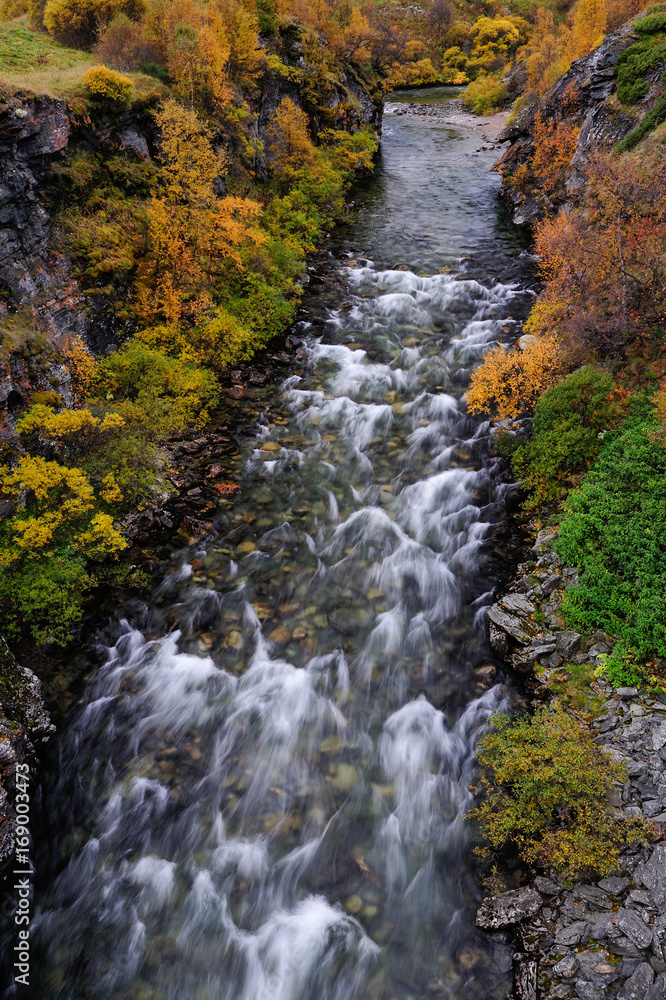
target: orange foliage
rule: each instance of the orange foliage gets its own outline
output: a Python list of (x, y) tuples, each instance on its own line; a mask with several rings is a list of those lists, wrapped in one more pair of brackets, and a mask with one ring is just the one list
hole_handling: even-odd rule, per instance
[(189, 102), (190, 108), (194, 108), (195, 98), (199, 97), (217, 106), (223, 106), (230, 100), (231, 94), (226, 71), (231, 51), (229, 39), (221, 17), (212, 5), (202, 5), (193, 0), (153, 0), (149, 9), (148, 24), (158, 43), (174, 86), (175, 93)]
[(542, 334), (557, 330), (560, 335), (567, 333), (571, 343), (586, 345), (594, 350), (625, 349), (630, 342), (658, 334), (666, 319), (666, 287), (662, 279), (666, 268), (666, 195), (664, 185), (666, 170), (657, 174), (633, 160), (620, 160), (609, 155), (597, 154), (589, 167), (585, 200), (567, 215), (562, 212), (555, 218), (541, 223), (536, 232), (536, 249), (541, 258), (541, 267), (546, 283), (530, 319), (531, 332)]
[(265, 238), (253, 225), (262, 207), (255, 201), (231, 196), (220, 198), (215, 194), (214, 185), (224, 165), (224, 158), (213, 149), (209, 130), (195, 114), (168, 100), (156, 117), (162, 136), (162, 184), (148, 211), (150, 230), (150, 267), (138, 282), (138, 300), (145, 319), (154, 320), (162, 317), (174, 325), (184, 316), (195, 318), (213, 305), (208, 292), (227, 267), (243, 270), (242, 249), (262, 243)]
[(285, 97), (281, 101), (267, 129), (267, 140), (268, 148), (273, 160), (273, 168), (276, 174), (281, 175), (298, 170), (313, 159), (314, 147), (308, 133), (308, 117), (290, 98)]
[(579, 130), (563, 121), (556, 123), (552, 122), (544, 123), (541, 112), (537, 112), (534, 122), (535, 149), (531, 164), (531, 168), (536, 178), (535, 193), (539, 201), (547, 203), (563, 198), (567, 169), (570, 164), (576, 148)]
[(567, 370), (568, 364), (560, 345), (554, 337), (529, 339), (522, 350), (518, 345), (508, 349), (502, 345), (495, 346), (486, 354), (482, 363), (473, 373), (470, 388), (466, 396), (469, 412), (491, 414), (495, 420), (511, 420), (531, 411), (538, 397), (547, 389), (558, 381)]

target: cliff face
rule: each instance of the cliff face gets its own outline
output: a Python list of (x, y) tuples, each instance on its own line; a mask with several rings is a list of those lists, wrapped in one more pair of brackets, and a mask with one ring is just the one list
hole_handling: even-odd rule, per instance
[[(623, 106), (616, 96), (617, 80), (617, 62), (622, 52), (639, 39), (630, 22), (605, 38), (601, 46), (586, 56), (572, 63), (571, 67), (540, 100), (535, 101), (521, 111), (500, 136), (500, 141), (510, 141), (510, 145), (496, 166), (503, 179), (502, 195), (518, 225), (531, 224), (553, 211), (562, 203), (574, 199), (582, 181), (582, 173), (593, 150), (610, 150), (629, 133), (652, 106), (660, 90), (661, 67), (648, 79), (649, 90), (642, 102), (632, 107)], [(579, 130), (574, 154), (565, 176), (559, 196), (549, 197), (544, 194), (530, 167), (536, 150), (535, 120), (538, 113), (545, 124), (563, 125)]]
[(47, 742), (54, 729), (42, 700), (39, 681), (32, 671), (19, 665), (0, 636), (0, 887), (12, 869), (14, 860), (16, 819), (15, 807), (17, 764), (27, 766), (31, 781), (38, 766), (39, 745)]

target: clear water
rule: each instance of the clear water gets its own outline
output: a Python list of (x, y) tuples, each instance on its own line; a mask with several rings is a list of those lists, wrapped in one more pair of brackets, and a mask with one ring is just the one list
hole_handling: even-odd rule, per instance
[(483, 683), (490, 656), (483, 618), (493, 587), (492, 537), (503, 516), (501, 469), (488, 455), (488, 425), (466, 415), (461, 399), (472, 368), (492, 341), (516, 334), (528, 274), (518, 238), (498, 222), (497, 177), (489, 171), (493, 154), (475, 155), (475, 135), (387, 114), (381, 170), (337, 245), (336, 287), (309, 301), (305, 374), (287, 380), (244, 459), (241, 499), (219, 510), (217, 540), (180, 553), (147, 610), (119, 628), (106, 664), (89, 683), (83, 704), (59, 737), (60, 765), (47, 784), (45, 805), (55, 833), (44, 859), (34, 921), (33, 996), (47, 1000), (394, 1000), (505, 997), (511, 955), (473, 929), (478, 898), (467, 820), (476, 743), (491, 713), (507, 704), (507, 689)]

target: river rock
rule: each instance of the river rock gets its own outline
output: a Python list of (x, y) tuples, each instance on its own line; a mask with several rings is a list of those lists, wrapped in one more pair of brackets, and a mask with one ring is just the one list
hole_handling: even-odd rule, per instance
[(536, 1000), (537, 996), (537, 963), (536, 959), (530, 956), (521, 955), (515, 962), (514, 971), (514, 989), (516, 1000)]
[(581, 635), (574, 631), (567, 631), (559, 634), (556, 645), (557, 652), (565, 659), (569, 658), (580, 649), (581, 641)]
[(531, 887), (525, 887), (516, 890), (512, 890), (495, 897), (488, 897), (483, 901), (476, 914), (476, 925), (482, 929), (493, 930), (510, 926), (536, 914), (542, 904), (542, 899), (539, 893)]
[(589, 926), (584, 920), (577, 920), (565, 926), (559, 927), (556, 931), (554, 939), (556, 944), (571, 947), (587, 940), (589, 933)]
[(666, 1000), (666, 980), (663, 973), (662, 975), (661, 973), (647, 992), (645, 1000)]
[(616, 896), (620, 894), (631, 884), (627, 878), (617, 877), (608, 877), (601, 880), (597, 883), (602, 890)]

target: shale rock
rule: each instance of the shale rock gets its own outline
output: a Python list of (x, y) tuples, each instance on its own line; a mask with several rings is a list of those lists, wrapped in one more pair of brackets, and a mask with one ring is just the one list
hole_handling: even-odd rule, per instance
[(526, 887), (507, 892), (495, 897), (486, 897), (477, 912), (476, 921), (477, 926), (490, 930), (495, 930), (513, 925), (535, 914), (542, 905), (542, 898), (536, 890), (530, 887)]

